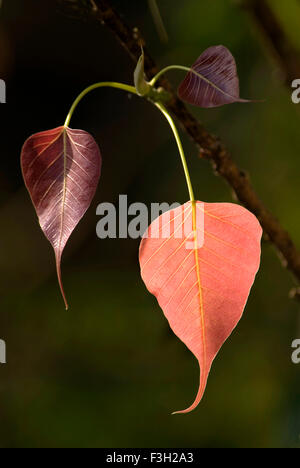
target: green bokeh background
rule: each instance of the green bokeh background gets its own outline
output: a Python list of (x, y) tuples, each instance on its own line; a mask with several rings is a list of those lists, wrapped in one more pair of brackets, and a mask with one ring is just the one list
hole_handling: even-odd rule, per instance
[[(300, 336), (299, 305), (287, 298), (294, 280), (282, 267), (273, 248), (268, 243), (263, 244), (262, 264), (241, 323), (221, 351), (213, 366), (204, 399), (195, 412), (181, 416), (170, 416), (171, 411), (185, 408), (195, 397), (199, 375), (196, 359), (172, 333), (155, 299), (146, 290), (139, 275), (138, 256), (139, 240), (99, 240), (96, 236), (96, 206), (103, 201), (117, 203), (119, 194), (128, 194), (128, 202), (185, 202), (188, 196), (178, 154), (169, 129), (157, 110), (148, 103), (114, 90), (100, 90), (85, 99), (75, 113), (71, 126), (91, 132), (99, 143), (103, 158), (102, 178), (93, 204), (71, 239), (64, 254), (63, 275), (71, 310), (65, 312), (58, 288), (52, 251), (40, 230), (20, 173), (19, 158), (22, 143), (33, 133), (61, 125), (72, 101), (83, 88), (97, 81), (110, 80), (132, 83), (133, 65), (112, 35), (104, 28), (59, 15), (52, 0), (3, 0), (0, 23), (0, 76), (7, 81), (7, 104), (0, 106), (1, 131), (0, 204), (0, 337), (7, 342), (7, 365), (0, 365), (0, 447), (300, 447), (300, 366), (291, 363), (291, 342)], [(253, 184), (260, 196), (291, 233), (300, 249), (300, 157), (300, 107), (291, 103), (291, 92), (282, 83), (279, 72), (252, 20), (236, 1), (224, 0), (158, 0), (169, 36), (168, 44), (160, 43), (146, 0), (113, 0), (114, 4), (130, 23), (143, 31), (149, 48), (161, 67), (174, 63), (188, 65), (209, 45), (223, 44), (231, 50), (237, 60), (243, 97), (266, 99), (265, 103), (229, 106), (213, 110), (192, 109), (195, 115), (226, 142), (238, 164), (251, 174)], [(223, 180), (215, 176), (209, 164), (198, 159), (195, 146), (182, 134), (197, 198), (206, 201), (232, 201), (232, 192)], [(300, 2), (272, 0), (271, 4), (291, 42), (300, 50)], [(173, 71), (169, 77), (176, 86), (183, 75)]]

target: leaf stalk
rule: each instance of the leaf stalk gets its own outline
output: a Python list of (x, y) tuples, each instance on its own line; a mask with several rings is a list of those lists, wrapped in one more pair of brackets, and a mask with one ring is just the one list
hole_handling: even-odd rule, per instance
[(65, 121), (64, 126), (67, 127), (70, 125), (70, 122), (74, 112), (77, 106), (84, 97), (90, 92), (96, 89), (103, 87), (109, 87), (118, 89), (137, 95), (137, 91), (136, 91), (135, 87), (126, 84), (115, 82), (99, 82), (88, 87), (76, 98), (72, 105)]
[[(164, 92), (154, 88), (155, 83), (164, 70), (162, 70), (149, 84), (149, 93), (142, 97), (146, 98), (159, 109), (168, 121), (174, 135), (177, 144), (183, 167), (188, 189), (190, 200), (194, 204), (195, 199), (192, 185), (183, 147), (179, 134), (174, 121), (170, 114), (162, 102), (167, 98)], [(139, 96), (138, 92), (135, 87), (126, 84), (115, 82), (99, 82), (88, 87), (80, 93), (73, 103), (70, 109), (64, 124), (64, 127), (69, 127), (71, 119), (77, 106), (88, 93), (96, 89), (104, 87), (109, 87), (119, 89)]]

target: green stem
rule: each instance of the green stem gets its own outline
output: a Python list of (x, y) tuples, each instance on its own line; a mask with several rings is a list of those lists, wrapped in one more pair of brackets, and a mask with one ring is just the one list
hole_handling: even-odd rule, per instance
[(90, 86), (83, 91), (76, 99), (72, 105), (69, 112), (64, 125), (65, 127), (69, 127), (70, 121), (77, 106), (84, 97), (90, 92), (96, 89), (103, 87), (108, 87), (120, 89), (130, 93), (138, 95), (136, 89), (132, 86), (127, 85), (125, 84), (114, 82), (101, 82)]
[(192, 72), (202, 78), (202, 75), (200, 75), (192, 69), (189, 67), (178, 65), (170, 65), (159, 71), (150, 82), (149, 84), (152, 86), (154, 86), (160, 77), (167, 72), (171, 70), (180, 70), (188, 72)]
[[(194, 195), (189, 172), (183, 148), (179, 134), (175, 125), (174, 121), (165, 107), (161, 103), (157, 102), (152, 103), (161, 111), (168, 121), (173, 132), (179, 151), (184, 170), (190, 198), (191, 202), (195, 201)], [(65, 122), (63, 126), (68, 127), (74, 112), (77, 106), (84, 97), (90, 92), (96, 89), (103, 87), (108, 87), (120, 89), (133, 94), (138, 95), (135, 87), (128, 85), (120, 83), (114, 82), (101, 82), (90, 86), (80, 93), (80, 94), (75, 100), (71, 107)]]
[(169, 123), (175, 137), (176, 142), (179, 150), (187, 184), (190, 198), (190, 200), (193, 204), (195, 201), (195, 199), (192, 185), (188, 168), (183, 148), (179, 134), (173, 119), (172, 118), (167, 110), (164, 106), (164, 105), (156, 101), (155, 105), (163, 114), (166, 118)]

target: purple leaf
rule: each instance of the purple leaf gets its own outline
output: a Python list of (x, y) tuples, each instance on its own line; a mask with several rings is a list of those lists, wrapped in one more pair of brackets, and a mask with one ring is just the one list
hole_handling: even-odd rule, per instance
[(101, 155), (97, 144), (91, 135), (82, 130), (73, 130), (67, 127), (59, 127), (52, 130), (45, 131), (31, 136), (24, 144), (21, 155), (21, 163), (24, 180), (37, 213), (42, 230), (52, 245), (55, 253), (58, 279), (62, 294), (67, 308), (68, 306), (63, 288), (61, 276), (61, 259), (64, 248), (70, 236), (90, 205), (95, 193), (101, 172)]
[(192, 71), (189, 72), (179, 87), (178, 94), (181, 99), (191, 104), (206, 108), (217, 107), (236, 102), (251, 102), (240, 98), (239, 81), (236, 64), (235, 60), (231, 53), (226, 47), (221, 45), (217, 46), (213, 46), (204, 51), (191, 68)]

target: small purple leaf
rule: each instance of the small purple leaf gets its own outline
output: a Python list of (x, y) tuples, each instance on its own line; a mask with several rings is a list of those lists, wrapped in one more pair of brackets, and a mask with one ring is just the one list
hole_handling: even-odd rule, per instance
[(218, 46), (213, 46), (204, 51), (193, 65), (178, 89), (178, 94), (181, 99), (191, 104), (206, 108), (217, 107), (236, 102), (252, 102), (240, 98), (239, 81), (235, 59), (231, 53), (226, 47), (220, 45)]
[(67, 127), (60, 127), (32, 135), (24, 144), (21, 155), (21, 162), (23, 177), (39, 219), (41, 228), (54, 249), (55, 254), (58, 279), (64, 301), (67, 309), (68, 306), (63, 288), (61, 276), (61, 259), (64, 248), (70, 236), (88, 208), (95, 194), (101, 171), (101, 155), (97, 144), (90, 134), (82, 130), (74, 130)]

